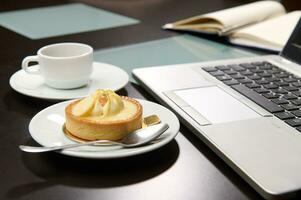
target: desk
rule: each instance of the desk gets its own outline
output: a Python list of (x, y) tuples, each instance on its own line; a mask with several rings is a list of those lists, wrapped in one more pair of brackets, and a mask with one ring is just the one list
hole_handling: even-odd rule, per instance
[[(35, 53), (39, 47), (52, 43), (74, 41), (90, 44), (96, 49), (112, 47), (163, 38), (177, 35), (177, 33), (164, 31), (159, 28), (162, 24), (189, 16), (238, 5), (249, 1), (227, 0), (210, 0), (210, 4), (205, 0), (109, 0), (83, 0), (75, 2), (82, 2), (138, 19), (142, 22), (131, 26), (56, 37), (38, 40), (31, 40), (8, 30), (0, 26), (0, 45), (2, 49), (0, 55), (0, 112), (1, 116), (0, 152), (1, 156), (0, 173), (0, 199), (13, 199), (44, 200), (70, 199), (74, 200), (87, 199), (170, 199), (174, 200), (213, 199), (261, 199), (259, 195), (229, 167), (204, 144), (183, 126), (175, 140), (162, 148), (146, 154), (127, 158), (112, 160), (88, 160), (69, 157), (54, 153), (36, 154), (23, 153), (18, 149), (18, 145), (25, 144), (37, 145), (31, 138), (28, 131), (28, 124), (32, 117), (39, 111), (55, 103), (40, 100), (20, 95), (11, 89), (8, 84), (9, 78), (15, 71), (19, 69), (22, 58)], [(0, 10), (3, 11), (69, 3), (74, 1), (54, 0), (9, 0), (1, 2)], [(130, 83), (118, 94), (155, 101), (148, 93), (135, 83)]]

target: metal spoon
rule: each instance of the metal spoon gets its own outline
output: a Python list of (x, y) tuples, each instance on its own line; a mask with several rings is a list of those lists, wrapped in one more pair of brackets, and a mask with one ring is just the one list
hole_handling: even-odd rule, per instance
[(72, 148), (83, 146), (96, 144), (99, 145), (100, 143), (108, 145), (108, 144), (119, 145), (123, 147), (129, 148), (132, 147), (140, 146), (145, 144), (148, 143), (156, 138), (166, 131), (169, 127), (166, 123), (163, 123), (155, 125), (146, 128), (137, 130), (126, 136), (119, 141), (118, 142), (114, 141), (106, 140), (99, 140), (82, 143), (69, 144), (65, 145), (48, 147), (36, 147), (32, 146), (20, 145), (19, 148), (23, 151), (33, 153), (38, 153), (43, 152), (54, 151), (63, 149)]

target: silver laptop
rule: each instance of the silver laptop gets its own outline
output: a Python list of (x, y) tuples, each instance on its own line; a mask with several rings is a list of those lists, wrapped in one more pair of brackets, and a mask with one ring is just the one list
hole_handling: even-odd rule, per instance
[(234, 59), (176, 65), (141, 68), (133, 70), (133, 75), (135, 79), (162, 103), (172, 109), (178, 116), (183, 123), (212, 149), (246, 181), (265, 198), (270, 199), (294, 196), (301, 187), (301, 64), (301, 21), (299, 21), (284, 49), (279, 55), (260, 56), (251, 58)]

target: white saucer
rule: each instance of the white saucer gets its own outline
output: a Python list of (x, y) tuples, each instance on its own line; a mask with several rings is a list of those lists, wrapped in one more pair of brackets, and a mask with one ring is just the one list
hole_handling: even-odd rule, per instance
[[(97, 89), (110, 89), (115, 91), (120, 89), (124, 87), (128, 83), (129, 79), (128, 75), (125, 71), (118, 67), (109, 64), (94, 62), (93, 65), (93, 72), (91, 76), (91, 80), (88, 85), (80, 88), (74, 89), (63, 90), (51, 88), (44, 84), (44, 79), (39, 75), (32, 75), (28, 74), (23, 70), (18, 71), (12, 75), (9, 82), (12, 88), (16, 91), (22, 94), (33, 97), (38, 98), (52, 100), (64, 100), (84, 97), (93, 92)], [(32, 66), (33, 68), (37, 68), (37, 64), (36, 66)]]
[[(180, 124), (176, 116), (171, 111), (164, 107), (158, 104), (151, 102), (143, 100), (137, 100), (142, 104), (143, 108), (143, 116), (155, 114), (159, 116), (161, 120), (169, 125), (169, 129), (161, 135), (155, 143), (151, 143), (144, 146), (132, 148), (125, 148), (117, 146), (87, 146), (66, 150), (61, 151), (60, 153), (71, 156), (77, 157), (98, 159), (102, 159), (126, 157), (144, 153), (148, 152), (163, 146), (172, 140), (177, 134), (180, 128)], [(41, 111), (33, 117), (29, 125), (29, 131), (33, 139), (38, 143), (43, 146), (49, 146), (70, 144), (74, 142), (67, 138), (64, 133), (62, 127), (65, 121), (64, 108), (72, 101), (65, 101), (49, 107)]]

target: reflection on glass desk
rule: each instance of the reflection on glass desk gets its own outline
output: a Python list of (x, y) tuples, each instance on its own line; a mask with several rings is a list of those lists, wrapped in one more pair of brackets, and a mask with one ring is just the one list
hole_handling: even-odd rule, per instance
[(132, 69), (140, 67), (176, 64), (192, 62), (198, 62), (212, 60), (231, 58), (246, 57), (254, 56), (255, 54), (233, 47), (198, 37), (186, 34), (183, 35), (135, 44), (119, 47), (95, 51), (94, 55), (94, 59), (99, 62), (109, 63), (124, 68), (129, 73), (131, 73)]
[(139, 23), (139, 20), (138, 20), (124, 16), (83, 4), (77, 3), (70, 4), (55, 6), (36, 8), (5, 12), (0, 13), (0, 25), (27, 37), (33, 39), (40, 39), (50, 37), (76, 33), (110, 28), (135, 24)]

